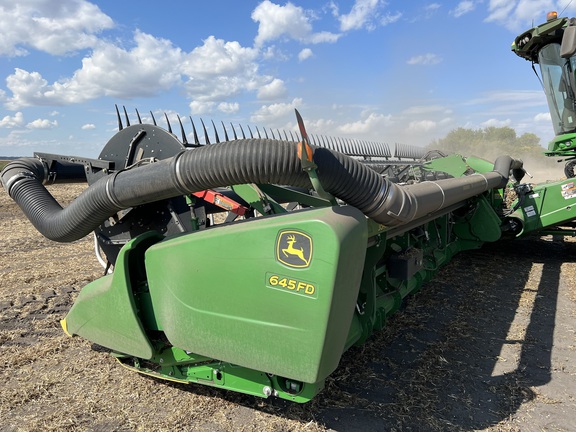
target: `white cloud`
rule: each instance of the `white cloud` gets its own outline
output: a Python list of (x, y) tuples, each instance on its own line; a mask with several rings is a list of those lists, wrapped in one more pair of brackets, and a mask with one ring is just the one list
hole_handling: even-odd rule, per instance
[(258, 99), (271, 100), (280, 98), (286, 94), (286, 89), (283, 81), (279, 79), (274, 79), (269, 83), (261, 87), (258, 91), (257, 95)]
[(1, 119), (0, 122), (0, 128), (15, 128), (23, 126), (24, 122), (24, 117), (22, 112), (17, 112), (14, 116), (10, 116), (8, 115)]
[(487, 19), (489, 21), (494, 20), (496, 21), (508, 18), (510, 18), (512, 10), (515, 8), (517, 1), (515, 0), (490, 0), (488, 7), (489, 15)]
[(55, 120), (51, 121), (47, 119), (37, 119), (25, 125), (29, 129), (52, 129), (58, 126), (58, 122)]
[(411, 132), (429, 132), (433, 130), (437, 127), (437, 123), (435, 121), (424, 119), (425, 120), (411, 121), (408, 125), (408, 130)]
[[(90, 40), (91, 52), (82, 59), (81, 66), (72, 73), (50, 83), (40, 70), (34, 70), (17, 67), (14, 72), (6, 77), (6, 92), (0, 89), (0, 100), (7, 109), (16, 110), (30, 106), (61, 106), (80, 103), (106, 96), (116, 98), (151, 97), (176, 87), (181, 87), (188, 98), (193, 101), (190, 105), (191, 112), (197, 114), (212, 111), (220, 102), (224, 102), (241, 93), (250, 92), (257, 93), (259, 98), (271, 100), (282, 96), (287, 92), (283, 80), (259, 72), (259, 62), (262, 54), (258, 48), (244, 47), (235, 41), (226, 41), (210, 36), (190, 52), (184, 52), (170, 41), (136, 30), (131, 41), (121, 44), (115, 41), (98, 40), (94, 34)], [(313, 33), (309, 18), (303, 10), (289, 3), (282, 7), (265, 0), (255, 9), (262, 31), (262, 41), (268, 41), (276, 35), (267, 25), (279, 30), (278, 35), (288, 35), (295, 38), (315, 42), (333, 40), (337, 35), (325, 32)], [(75, 22), (79, 31), (95, 30), (103, 26), (96, 6), (92, 7), (83, 0), (62, 0), (55, 9), (54, 16), (58, 17), (57, 29), (67, 25), (74, 27), (62, 14), (60, 5), (68, 5), (71, 11), (69, 19)], [(285, 18), (290, 19), (300, 16), (300, 32), (286, 33), (294, 23), (290, 20), (285, 28), (275, 26)], [(94, 22), (87, 24), (76, 15), (84, 17), (90, 11), (94, 16)], [(47, 10), (47, 0), (37, 0), (36, 4)], [(2, 48), (7, 36), (0, 33), (0, 56)], [(227, 110), (236, 109), (233, 105), (223, 105), (217, 109)], [(70, 51), (80, 45), (68, 43)], [(307, 56), (309, 51), (303, 50), (301, 56)]]
[(341, 36), (340, 34), (335, 34), (330, 32), (322, 31), (324, 32), (319, 32), (311, 34), (308, 38), (305, 39), (301, 42), (309, 42), (313, 44), (326, 43), (333, 43), (337, 41)]
[(512, 123), (510, 119), (502, 120), (501, 120), (493, 118), (490, 119), (485, 121), (480, 124), (482, 128), (493, 127), (503, 127), (508, 126)]
[(415, 9), (412, 13), (406, 16), (406, 19), (411, 23), (413, 23), (434, 18), (442, 6), (438, 3), (432, 3), (424, 7)]
[(339, 132), (352, 135), (367, 135), (377, 130), (381, 131), (388, 126), (393, 123), (393, 119), (392, 115), (387, 115), (375, 113), (369, 113), (365, 119), (354, 122), (347, 123), (337, 128)]
[[(153, 96), (164, 90), (183, 85), (189, 97), (198, 103), (202, 102), (203, 106), (199, 113), (207, 110), (206, 102), (222, 101), (243, 91), (256, 91), (263, 88), (280, 93), (282, 81), (258, 73), (257, 50), (243, 47), (237, 42), (228, 42), (211, 36), (189, 53), (184, 53), (169, 41), (136, 31), (134, 35), (134, 47), (127, 50), (103, 41), (93, 50), (92, 55), (82, 60), (82, 67), (71, 76), (50, 84), (40, 73), (17, 68), (13, 74), (6, 77), (7, 87), (13, 94), (5, 99), (6, 108), (13, 109), (35, 105), (64, 105), (82, 102), (104, 96), (124, 98)], [(193, 113), (197, 112), (197, 106), (192, 105)]]
[(539, 122), (543, 122), (550, 123), (551, 121), (551, 117), (550, 112), (547, 112), (543, 113), (539, 113), (534, 116), (534, 121)]
[(506, 103), (512, 105), (516, 105), (520, 104), (524, 107), (529, 106), (547, 106), (546, 99), (544, 93), (538, 90), (522, 91), (514, 90), (516, 91), (495, 91), (486, 93), (486, 95), (482, 97), (469, 100), (464, 105), (496, 104), (501, 104)]
[(393, 23), (399, 20), (402, 16), (402, 12), (388, 12), (382, 15), (380, 9), (388, 4), (382, 0), (356, 0), (349, 13), (340, 15), (338, 6), (332, 2), (329, 6), (332, 12), (332, 15), (338, 19), (340, 23), (340, 30), (344, 32), (361, 29), (373, 30), (378, 25), (385, 26)]
[(256, 49), (242, 47), (238, 42), (234, 41), (229, 42), (210, 36), (198, 47), (185, 56), (182, 67), (182, 71), (187, 75), (191, 77), (208, 77), (216, 75), (235, 75), (243, 68), (247, 68), (253, 69), (257, 66), (253, 63), (256, 58), (258, 53)]
[(268, 46), (263, 50), (261, 50), (261, 57), (266, 60), (273, 59), (279, 61), (286, 61), (290, 60), (290, 56), (283, 51), (279, 48), (274, 45), (270, 45), (272, 46)]
[(82, 60), (82, 68), (74, 72), (73, 76), (50, 84), (38, 73), (16, 68), (15, 73), (7, 77), (7, 86), (14, 94), (6, 100), (6, 107), (14, 109), (34, 105), (64, 105), (83, 102), (102, 96), (120, 97), (151, 96), (178, 83), (180, 79), (179, 67), (183, 56), (179, 49), (173, 47), (169, 41), (136, 31), (134, 37), (135, 47), (130, 50), (125, 50), (108, 43), (101, 43), (93, 50), (92, 55)]
[(263, 106), (253, 113), (250, 119), (251, 122), (262, 124), (276, 124), (281, 120), (294, 115), (294, 109), (302, 105), (302, 98), (294, 98), (291, 103), (280, 103)]
[(161, 90), (167, 89), (178, 83), (180, 79), (179, 66), (182, 60), (181, 50), (172, 46), (171, 42), (165, 39), (157, 38), (137, 30), (134, 35), (135, 46), (128, 51), (108, 43), (104, 43), (95, 49), (91, 57), (84, 58), (82, 62), (83, 66), (68, 82), (54, 84), (54, 90), (69, 95), (69, 99), (73, 100), (81, 98), (80, 94), (85, 93), (89, 95), (105, 95), (115, 97), (149, 96), (154, 95)]
[(13, 95), (11, 98), (7, 98), (5, 102), (6, 106), (10, 109), (15, 109), (32, 105), (37, 103), (38, 99), (43, 97), (43, 90), (47, 87), (47, 83), (38, 72), (34, 72), (30, 73), (22, 69), (16, 68), (14, 74), (10, 75), (6, 78), (6, 84), (8, 89), (12, 91)]
[(539, 24), (544, 23), (546, 19), (546, 13), (553, 10), (560, 11), (564, 11), (564, 15), (572, 13), (576, 10), (576, 3), (565, 0), (556, 1), (548, 0), (490, 0), (488, 7), (488, 15), (485, 21), (492, 22), (496, 22), (515, 32), (532, 27), (534, 23)]
[(407, 62), (410, 65), (434, 65), (440, 63), (442, 60), (442, 58), (436, 54), (430, 53), (425, 54), (416, 56), (410, 58)]
[(464, 0), (459, 3), (454, 10), (451, 11), (452, 15), (457, 18), (466, 14), (473, 11), (474, 10), (476, 5), (474, 1), (468, 0)]
[(93, 124), (85, 124), (81, 126), (81, 129), (84, 130), (89, 130), (94, 129), (97, 127)]
[(26, 134), (32, 132), (25, 130), (13, 130), (5, 137), (0, 137), (0, 148), (3, 148), (2, 154), (6, 155), (21, 156), (24, 152), (19, 148), (33, 146), (37, 148), (39, 143), (32, 141), (26, 139)]
[(311, 22), (304, 9), (289, 2), (282, 6), (273, 3), (268, 0), (263, 0), (253, 11), (251, 17), (253, 21), (258, 22), (258, 33), (255, 39), (255, 46), (260, 47), (269, 42), (283, 37), (299, 41), (312, 43), (333, 42), (337, 40), (339, 35), (327, 32), (313, 33)]
[(243, 91), (254, 91), (271, 82), (274, 78), (266, 76), (259, 75), (257, 62), (258, 50), (243, 47), (237, 42), (228, 42), (211, 36), (205, 40), (203, 45), (196, 48), (190, 53), (185, 55), (181, 71), (187, 78), (185, 85), (188, 96), (196, 101), (208, 101), (223, 100), (238, 94)]
[(232, 114), (236, 113), (240, 110), (240, 106), (238, 102), (232, 103), (227, 102), (223, 102), (219, 104), (218, 105), (217, 109), (222, 112), (228, 114)]
[(421, 106), (413, 106), (406, 109), (402, 111), (402, 114), (411, 115), (421, 115), (425, 114), (436, 113), (451, 114), (452, 110), (446, 107), (439, 105), (423, 105)]
[(311, 49), (307, 48), (306, 48), (302, 50), (301, 50), (298, 55), (298, 60), (301, 62), (313, 56), (313, 53)]
[(209, 101), (205, 102), (199, 101), (193, 101), (189, 104), (190, 110), (192, 115), (199, 115), (211, 112), (213, 110), (215, 103)]
[(314, 135), (321, 134), (332, 135), (336, 126), (334, 120), (330, 119), (325, 119), (305, 120), (305, 124), (306, 126), (307, 132), (313, 132)]
[(11, 56), (27, 55), (27, 48), (43, 51), (55, 55), (61, 55), (82, 49), (94, 47), (97, 43), (98, 39), (96, 35), (102, 31), (113, 27), (113, 21), (94, 4), (83, 0), (61, 0), (57, 1), (43, 0), (36, 1), (11, 1), (3, 2), (0, 15), (0, 55)]
[(379, 23), (383, 26), (385, 26), (391, 24), (398, 21), (403, 15), (400, 11), (395, 13), (388, 13), (381, 18)]
[(356, 30), (364, 27), (373, 28), (372, 20), (379, 5), (379, 0), (356, 0), (349, 13), (339, 16), (340, 26), (340, 30), (344, 32), (352, 30)]

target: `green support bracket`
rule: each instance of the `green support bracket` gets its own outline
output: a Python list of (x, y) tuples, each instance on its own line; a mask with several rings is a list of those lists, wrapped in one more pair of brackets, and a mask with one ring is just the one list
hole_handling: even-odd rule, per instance
[(334, 204), (329, 200), (290, 189), (274, 185), (259, 185), (260, 190), (269, 196), (273, 196), (276, 200), (284, 202), (297, 202), (312, 207), (322, 207), (331, 206)]
[(303, 171), (307, 173), (314, 189), (320, 197), (332, 203), (332, 205), (337, 205), (337, 202), (334, 196), (325, 191), (321, 184), (316, 171), (317, 165), (313, 161), (313, 149), (307, 144), (306, 136), (299, 144), (299, 154)]
[(262, 191), (260, 187), (254, 184), (244, 184), (242, 185), (235, 185), (231, 186), (232, 190), (236, 193), (252, 207), (263, 215), (272, 214), (279, 214), (287, 212), (281, 205), (268, 195)]

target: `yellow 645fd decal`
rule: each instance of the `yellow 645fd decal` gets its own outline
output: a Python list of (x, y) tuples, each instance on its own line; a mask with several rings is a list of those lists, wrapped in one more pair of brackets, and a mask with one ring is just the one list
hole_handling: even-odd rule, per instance
[(283, 290), (308, 297), (317, 298), (317, 292), (316, 285), (310, 282), (292, 278), (286, 276), (270, 273), (266, 273), (266, 286), (273, 288)]

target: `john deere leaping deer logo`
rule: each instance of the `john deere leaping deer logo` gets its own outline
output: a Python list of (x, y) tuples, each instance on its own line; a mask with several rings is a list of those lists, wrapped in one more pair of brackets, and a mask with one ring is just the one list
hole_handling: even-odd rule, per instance
[(276, 257), (278, 261), (290, 267), (299, 268), (307, 268), (310, 264), (312, 253), (312, 238), (306, 234), (299, 231), (291, 230), (284, 230), (279, 233), (276, 244)]

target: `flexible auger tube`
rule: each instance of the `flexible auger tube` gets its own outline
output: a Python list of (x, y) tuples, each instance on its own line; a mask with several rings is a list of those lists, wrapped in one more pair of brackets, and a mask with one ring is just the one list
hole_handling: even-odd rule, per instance
[[(275, 184), (310, 188), (310, 182), (297, 156), (297, 143), (264, 139), (244, 139), (231, 142), (224, 142), (181, 152), (175, 156), (155, 163), (111, 174), (94, 183), (64, 210), (42, 185), (47, 173), (41, 162), (34, 159), (20, 159), (7, 165), (1, 174), (2, 184), (33, 224), (43, 235), (55, 241), (68, 242), (82, 238), (120, 210), (202, 190), (244, 183)], [(358, 208), (368, 216), (381, 223), (394, 226), (413, 220), (507, 182), (509, 169), (518, 167), (518, 161), (509, 158), (498, 163), (498, 172), (417, 184), (409, 187), (398, 186), (350, 157), (327, 148), (315, 148), (314, 155), (319, 179), (325, 190), (348, 204)]]

